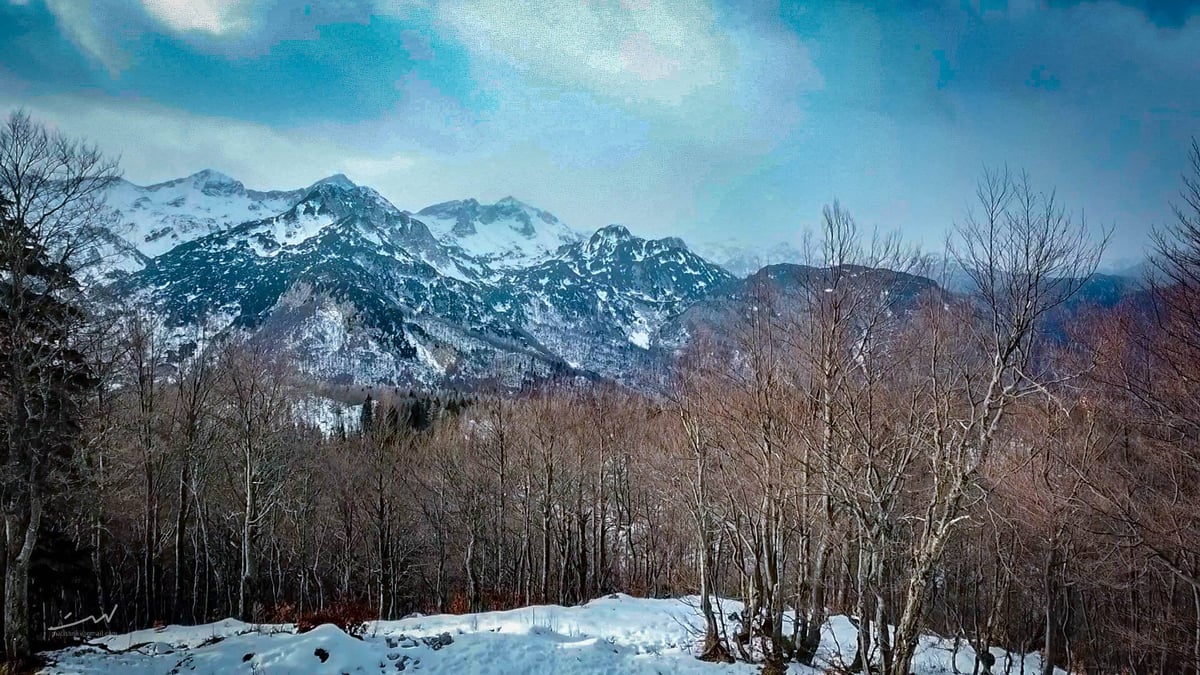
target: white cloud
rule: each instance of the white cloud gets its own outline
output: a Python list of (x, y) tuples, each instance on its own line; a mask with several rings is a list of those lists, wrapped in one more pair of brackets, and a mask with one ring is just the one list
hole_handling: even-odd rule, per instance
[(411, 170), (417, 163), (413, 157), (406, 154), (393, 154), (388, 156), (380, 157), (354, 156), (342, 160), (346, 168), (345, 173), (356, 176), (360, 176), (363, 181), (368, 182), (372, 179), (376, 179), (396, 173)]
[[(750, 11), (720, 12), (707, 1), (667, 2), (656, 0), (528, 0), (517, 4), (501, 0), (448, 0), (435, 6), (435, 25), (460, 41), (470, 52), (474, 79), (502, 103), (519, 91), (542, 98), (546, 105), (580, 92), (646, 121), (649, 138), (658, 146), (680, 149), (720, 163), (720, 155), (756, 155), (766, 152), (800, 125), (806, 95), (825, 85), (806, 45), (794, 34)], [(384, 0), (376, 7), (382, 11), (405, 12), (411, 8), (411, 2)]]
[(146, 11), (167, 27), (178, 32), (202, 32), (217, 35), (224, 35), (246, 31), (251, 25), (248, 9), (251, 3), (246, 0), (140, 0)]
[(479, 55), (495, 59), (566, 88), (581, 87), (619, 98), (676, 104), (689, 95), (728, 81), (728, 65), (735, 55), (731, 43), (720, 34), (713, 8), (698, 2), (676, 3), (645, 0), (591, 1), (531, 0), (514, 4), (503, 0), (454, 1), (437, 4), (438, 21), (452, 29), (465, 44)]
[[(128, 99), (76, 96), (32, 101), (0, 100), (0, 105), (22, 104), (72, 134), (89, 136), (110, 152), (123, 154), (123, 167), (133, 182), (150, 183), (184, 175), (208, 167), (230, 174), (255, 189), (297, 187), (337, 171), (376, 188), (401, 208), (417, 209), (437, 201), (472, 196), (490, 200), (514, 193), (583, 228), (624, 221), (644, 232), (676, 233), (679, 223), (697, 223), (699, 197), (753, 168), (800, 123), (805, 94), (824, 85), (805, 45), (797, 36), (743, 16), (725, 17), (703, 2), (571, 0), (505, 4), (495, 0), (422, 6), (420, 0), (347, 0), (320, 8), (347, 20), (363, 20), (351, 11), (372, 1), (375, 13), (423, 20), (432, 12), (435, 30), (467, 47), (474, 83), (484, 102), (462, 101), (414, 75), (398, 84), (407, 95), (392, 113), (370, 121), (340, 121), (336, 116), (300, 130), (201, 115)], [(159, 20), (189, 44), (226, 54), (277, 39), (277, 24), (264, 23), (263, 5), (235, 10), (212, 0), (188, 6), (178, 0), (93, 0), (111, 11), (80, 11), (84, 19), (103, 18), (112, 37), (153, 30)], [(114, 16), (131, 18), (121, 33), (112, 29)], [(187, 16), (162, 14), (183, 8), (196, 10)], [(80, 8), (74, 0), (46, 0)]]
[(95, 97), (57, 96), (24, 100), (0, 95), (0, 111), (24, 106), (38, 120), (58, 127), (71, 136), (88, 138), (110, 156), (119, 156), (127, 178), (135, 183), (148, 184), (193, 173), (203, 168), (214, 168), (242, 180), (248, 187), (261, 189), (301, 187), (332, 173), (344, 172), (357, 182), (371, 184), (387, 172), (407, 165), (404, 157), (396, 155), (384, 160), (347, 147), (326, 137), (298, 131), (280, 130), (268, 126), (227, 118), (203, 116), (147, 103)]
[[(465, 156), (455, 152), (407, 150), (389, 143), (387, 128), (373, 127), (373, 144), (353, 145), (368, 129), (282, 129), (226, 118), (204, 116), (137, 101), (79, 96), (57, 96), (24, 100), (0, 91), (0, 112), (22, 105), (37, 119), (59, 128), (71, 136), (88, 138), (111, 156), (118, 156), (127, 180), (144, 185), (187, 175), (204, 168), (213, 168), (241, 180), (251, 189), (297, 188), (334, 173), (344, 173), (357, 183), (374, 187), (401, 209), (416, 210), (436, 202), (473, 196), (490, 202), (512, 193), (554, 213), (578, 228), (594, 228), (613, 222), (627, 222), (643, 233), (676, 234), (675, 225), (696, 218), (697, 173), (686, 170), (696, 159), (671, 147), (630, 154), (598, 165), (564, 165), (561, 156), (529, 139), (503, 143)], [(399, 120), (392, 133), (408, 127), (409, 121)]]

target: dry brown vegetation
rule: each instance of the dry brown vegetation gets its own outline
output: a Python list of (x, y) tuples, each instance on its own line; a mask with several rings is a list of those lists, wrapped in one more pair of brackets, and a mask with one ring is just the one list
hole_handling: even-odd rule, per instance
[[(698, 335), (679, 358), (671, 390), (648, 395), (596, 384), (560, 383), (510, 396), (389, 397), (373, 402), (362, 429), (323, 434), (298, 417), (296, 404), (309, 390), (285, 354), (236, 337), (210, 341), (187, 356), (170, 349), (162, 326), (137, 312), (114, 317), (86, 355), (101, 385), (59, 392), (79, 405), (75, 428), (37, 443), (11, 392), (38, 380), (10, 357), (4, 362), (5, 523), (28, 530), (31, 485), (40, 510), (32, 556), (9, 535), (7, 586), (29, 579), (28, 604), (6, 609), (6, 644), (12, 657), (29, 650), (18, 633), (44, 637), (59, 617), (119, 609), (109, 629), (220, 619), (360, 622), (421, 612), (467, 612), (537, 603), (578, 603), (615, 591), (651, 596), (694, 595), (709, 630), (698, 639), (704, 659), (761, 661), (769, 672), (813, 659), (822, 624), (831, 613), (851, 614), (860, 625), (857, 660), (845, 668), (906, 675), (919, 634), (935, 632), (976, 647), (1043, 652), (1047, 663), (1082, 672), (1200, 673), (1200, 189), (1200, 148), (1191, 148), (1196, 166), (1175, 224), (1158, 235), (1160, 281), (1138, 304), (1081, 313), (1065, 342), (1046, 333), (1045, 319), (1076, 293), (1100, 254), (1081, 223), (1018, 175), (988, 173), (949, 250), (979, 291), (968, 298), (913, 285), (906, 274), (934, 274), (925, 260), (897, 240), (865, 236), (840, 206), (829, 207), (810, 251), (820, 271), (794, 284), (765, 284), (751, 292), (727, 335)], [(30, 452), (59, 452), (65, 443), (69, 459), (28, 483)], [(721, 610), (720, 597), (745, 601), (740, 617)], [(9, 311), (0, 344), (10, 344), (18, 324)], [(10, 208), (4, 216), (10, 240), (22, 225)]]

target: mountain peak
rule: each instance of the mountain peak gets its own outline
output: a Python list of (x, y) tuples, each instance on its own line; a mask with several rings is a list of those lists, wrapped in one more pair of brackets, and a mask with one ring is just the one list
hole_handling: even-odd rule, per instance
[(461, 214), (466, 214), (468, 218), (473, 217), (478, 211), (481, 205), (476, 198), (468, 198), (461, 200), (453, 200), (442, 202), (425, 207), (416, 213), (421, 216), (444, 217), (457, 217)]
[(611, 224), (598, 229), (594, 236), (625, 238), (629, 238), (633, 236), (626, 226), (619, 224)]
[(490, 204), (483, 204), (472, 198), (439, 203), (421, 209), (417, 214), (443, 242), (457, 246), (472, 255), (478, 256), (498, 268), (512, 268), (538, 258), (550, 256), (562, 246), (578, 242), (583, 238), (551, 214), (521, 201), (510, 195)]
[(348, 189), (353, 189), (359, 187), (342, 173), (337, 173), (320, 180), (314, 183), (310, 188), (311, 189), (321, 185), (328, 185)]
[(221, 172), (211, 169), (206, 168), (199, 171), (188, 177), (198, 184), (211, 183), (220, 184), (239, 183), (235, 179)]
[(682, 238), (674, 236), (670, 236), (658, 240), (659, 243), (668, 248), (675, 249), (681, 249), (686, 251), (690, 250), (686, 243)]
[(626, 226), (619, 224), (611, 224), (598, 229), (590, 238), (590, 242), (594, 243), (598, 245), (606, 242), (617, 243), (635, 238), (634, 236)]
[(244, 192), (245, 188), (242, 183), (227, 175), (213, 169), (203, 169), (180, 181), (185, 182), (190, 181), (192, 185), (206, 195), (215, 196), (230, 195)]
[(364, 217), (368, 214), (374, 214), (381, 218), (401, 216), (401, 211), (373, 188), (357, 185), (341, 174), (336, 174), (316, 182), (304, 191), (304, 197), (294, 204), (285, 216), (293, 218), (303, 215), (330, 214), (339, 219), (352, 215)]
[(599, 229), (588, 238), (583, 247), (583, 252), (586, 256), (590, 256), (609, 254), (622, 244), (636, 239), (625, 225), (611, 224)]

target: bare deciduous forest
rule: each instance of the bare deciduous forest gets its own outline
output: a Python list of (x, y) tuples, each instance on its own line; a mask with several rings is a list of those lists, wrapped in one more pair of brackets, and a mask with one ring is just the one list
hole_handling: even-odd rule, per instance
[[(354, 425), (321, 432), (301, 412), (312, 391), (284, 351), (234, 334), (194, 335), (194, 348), (181, 351), (147, 310), (101, 307), (72, 276), (101, 212), (94, 199), (117, 168), (98, 153), (16, 113), (0, 133), (0, 405), (3, 409), (4, 631), (7, 656), (18, 660), (52, 639), (61, 617), (113, 613), (112, 630), (238, 617), (255, 622), (317, 621), (578, 603), (613, 592), (659, 597), (693, 595), (708, 627), (701, 659), (761, 663), (768, 674), (813, 658), (821, 624), (833, 613), (857, 617), (859, 659), (849, 669), (907, 675), (920, 635), (936, 632), (975, 647), (1044, 653), (1046, 663), (1079, 672), (1200, 673), (1200, 148), (1193, 143), (1175, 222), (1157, 230), (1154, 277), (1134, 300), (1107, 310), (1077, 306), (1073, 300), (1103, 251), (1076, 211), (1018, 173), (998, 169), (983, 175), (971, 209), (952, 230), (945, 267), (900, 241), (862, 230), (841, 205), (828, 206), (810, 245), (815, 273), (790, 284), (762, 284), (720, 332), (694, 337), (660, 392), (637, 392), (600, 382), (552, 381), (518, 392), (445, 393), (375, 390)], [(976, 292), (957, 295), (913, 280), (953, 273), (967, 274)], [(740, 617), (722, 610), (723, 597), (746, 602)]]

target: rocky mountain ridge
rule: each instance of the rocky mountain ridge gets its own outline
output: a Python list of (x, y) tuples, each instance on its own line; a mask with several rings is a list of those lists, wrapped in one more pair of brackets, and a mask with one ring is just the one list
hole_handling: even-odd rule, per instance
[[(177, 342), (188, 342), (202, 325), (205, 332), (240, 331), (294, 353), (301, 370), (321, 381), (342, 384), (426, 385), (468, 387), (486, 378), (508, 383), (563, 374), (608, 379), (636, 385), (666, 362), (697, 333), (741, 323), (756, 291), (770, 285), (784, 296), (806, 288), (817, 293), (831, 271), (787, 261), (735, 272), (698, 254), (679, 238), (645, 239), (616, 224), (585, 235), (549, 213), (509, 196), (491, 205), (470, 199), (439, 203), (414, 212), (399, 209), (376, 191), (338, 174), (297, 190), (255, 191), (219, 172), (209, 170), (144, 188), (122, 181), (110, 188), (111, 228), (102, 234), (95, 255), (104, 261), (95, 283), (161, 317)], [(939, 287), (929, 279), (880, 270), (842, 270), (912, 298)], [(1110, 305), (1131, 292), (1129, 285), (1098, 282), (1090, 296)], [(777, 246), (771, 256), (794, 259), (796, 250)]]
[(694, 253), (679, 239), (646, 240), (615, 224), (584, 237), (547, 212), (510, 197), (489, 205), (470, 199), (431, 206), (414, 213), (397, 208), (377, 192), (337, 174), (301, 190), (257, 192), (218, 172), (207, 171), (145, 188), (122, 182), (110, 191), (115, 225), (109, 235), (107, 285), (161, 316), (181, 340), (200, 323), (212, 330), (243, 330), (295, 352), (303, 370), (323, 380), (347, 383), (464, 383), (498, 374), (509, 379), (566, 372), (626, 381), (642, 363), (658, 358), (654, 337), (662, 324), (732, 275)]

